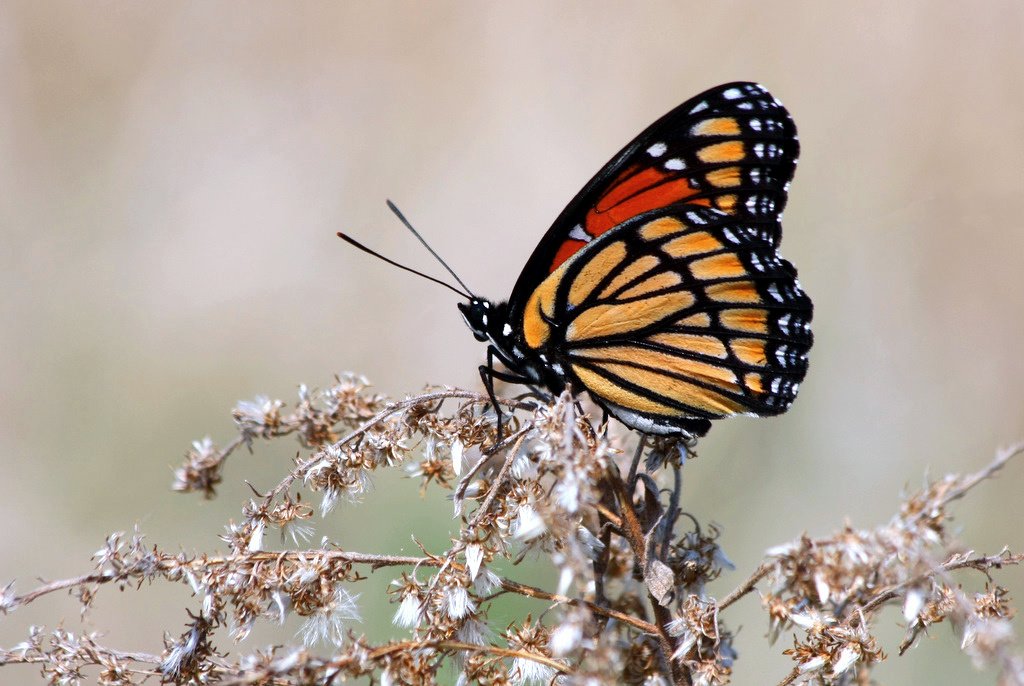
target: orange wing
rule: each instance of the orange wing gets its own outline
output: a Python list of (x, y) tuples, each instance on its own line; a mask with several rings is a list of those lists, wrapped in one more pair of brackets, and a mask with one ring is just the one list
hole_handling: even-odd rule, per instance
[(795, 126), (786, 109), (759, 84), (733, 83), (719, 86), (687, 101), (658, 120), (621, 151), (580, 192), (555, 221), (527, 263), (512, 294), (511, 302), (522, 302), (539, 282), (590, 242), (621, 223), (643, 214), (681, 203), (713, 208), (738, 216), (764, 217), (777, 215), (785, 205), (788, 184), (794, 172), (798, 151)]
[(626, 424), (649, 433), (692, 432), (693, 420), (706, 420), (738, 414), (771, 415), (785, 411), (793, 401), (807, 369), (807, 354), (813, 341), (809, 326), (813, 307), (796, 280), (796, 270), (776, 253), (775, 240), (779, 232), (778, 219), (740, 218), (717, 209), (696, 207), (658, 211), (617, 225), (575, 253), (539, 284), (527, 301), (521, 321), (525, 344), (538, 354), (543, 353), (565, 369), (575, 387), (586, 389), (594, 399)]

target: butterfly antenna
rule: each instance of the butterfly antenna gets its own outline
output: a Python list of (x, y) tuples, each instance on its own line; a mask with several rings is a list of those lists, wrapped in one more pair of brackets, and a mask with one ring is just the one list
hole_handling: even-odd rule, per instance
[(388, 207), (398, 218), (405, 226), (440, 263), (467, 292), (473, 293), (468, 287), (439, 255), (431, 247), (419, 233), (415, 230), (411, 224), (392, 201), (389, 198), (386, 202)]
[(338, 237), (360, 250), (373, 256), (389, 264), (417, 275), (446, 287), (454, 292), (467, 299), (471, 299), (473, 297), (467, 293), (461, 291), (449, 284), (438, 279), (396, 262), (382, 255), (360, 243), (351, 237), (341, 232), (337, 232)]

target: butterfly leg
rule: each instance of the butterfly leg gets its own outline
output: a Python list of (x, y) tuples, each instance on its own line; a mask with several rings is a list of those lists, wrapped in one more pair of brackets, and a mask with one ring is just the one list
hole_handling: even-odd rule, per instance
[(609, 423), (610, 415), (606, 409), (602, 407), (602, 420), (600, 425), (601, 431), (601, 437), (606, 438), (608, 434)]
[(493, 346), (489, 346), (487, 352), (487, 364), (478, 366), (482, 381), (488, 393), (488, 396), (497, 416), (497, 442), (501, 442), (503, 433), (502, 413), (494, 391), (494, 380), (496, 379), (510, 383), (524, 383), (529, 380), (524, 377), (495, 369), (494, 362), (496, 354)]

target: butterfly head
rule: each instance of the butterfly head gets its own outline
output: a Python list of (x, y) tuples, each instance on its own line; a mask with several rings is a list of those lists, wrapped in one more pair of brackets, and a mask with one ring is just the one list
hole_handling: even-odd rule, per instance
[(496, 342), (501, 338), (505, 337), (502, 332), (506, 319), (504, 305), (495, 303), (479, 297), (471, 297), (467, 303), (459, 303), (458, 307), (464, 319), (478, 341), (484, 342), (490, 340)]

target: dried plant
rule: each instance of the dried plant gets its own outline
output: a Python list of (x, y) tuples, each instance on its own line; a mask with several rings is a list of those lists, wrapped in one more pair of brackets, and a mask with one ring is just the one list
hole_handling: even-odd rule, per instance
[[(324, 684), (356, 679), (375, 684), (431, 684), (447, 673), (460, 684), (727, 684), (736, 655), (726, 613), (740, 598), (759, 591), (771, 640), (792, 633), (792, 671), (771, 681), (781, 684), (865, 684), (885, 653), (873, 633), (883, 607), (898, 606), (906, 623), (905, 638), (889, 651), (902, 654), (933, 625), (948, 620), (962, 638), (961, 648), (979, 667), (995, 665), (1004, 684), (1024, 684), (1024, 663), (1014, 651), (1010, 601), (993, 576), (1000, 568), (1022, 562), (1019, 552), (975, 555), (956, 542), (946, 526), (949, 506), (1024, 450), (1024, 443), (1001, 452), (987, 468), (969, 476), (948, 476), (909, 496), (889, 523), (870, 530), (846, 527), (823, 539), (800, 538), (768, 550), (763, 563), (722, 600), (708, 596), (705, 584), (733, 568), (718, 544), (719, 529), (700, 525), (681, 509), (681, 472), (694, 446), (673, 440), (613, 436), (593, 423), (567, 393), (554, 401), (500, 400), (509, 422), (499, 440), (493, 408), (482, 394), (442, 388), (394, 402), (370, 391), (365, 380), (350, 374), (320, 392), (301, 387), (295, 406), (260, 396), (233, 409), (239, 435), (220, 449), (209, 438), (195, 442), (175, 475), (174, 489), (214, 497), (227, 459), (240, 447), (296, 436), (304, 449), (280, 484), (245, 503), (240, 522), (229, 524), (219, 553), (186, 555), (148, 546), (139, 532), (109, 535), (89, 574), (49, 583), (19, 596), (11, 583), (0, 591), (0, 611), (8, 613), (54, 591), (71, 590), (87, 611), (105, 586), (129, 591), (149, 582), (187, 583), (196, 597), (183, 628), (168, 635), (162, 655), (123, 652), (101, 644), (99, 634), (32, 628), (25, 642), (0, 652), (0, 665), (35, 664), (52, 684), (76, 684), (92, 674), (103, 685), (137, 684), (149, 679), (178, 684)], [(448, 548), (412, 556), (352, 553), (328, 541), (309, 547), (315, 517), (328, 517), (340, 503), (354, 507), (366, 496), (375, 471), (399, 467), (419, 482), (426, 498), (448, 492), (462, 526)], [(355, 631), (363, 572), (393, 567), (394, 640), (374, 644)], [(291, 615), (302, 617), (301, 644), (227, 656), (223, 647), (246, 637), (257, 622), (282, 622)], [(540, 589), (509, 578), (513, 562), (533, 552), (558, 570), (557, 589)], [(544, 611), (501, 628), (489, 617), (495, 600), (508, 593), (543, 601)], [(972, 573), (985, 579), (985, 592), (968, 593), (956, 579)], [(292, 547), (271, 552), (265, 538), (275, 528)]]

